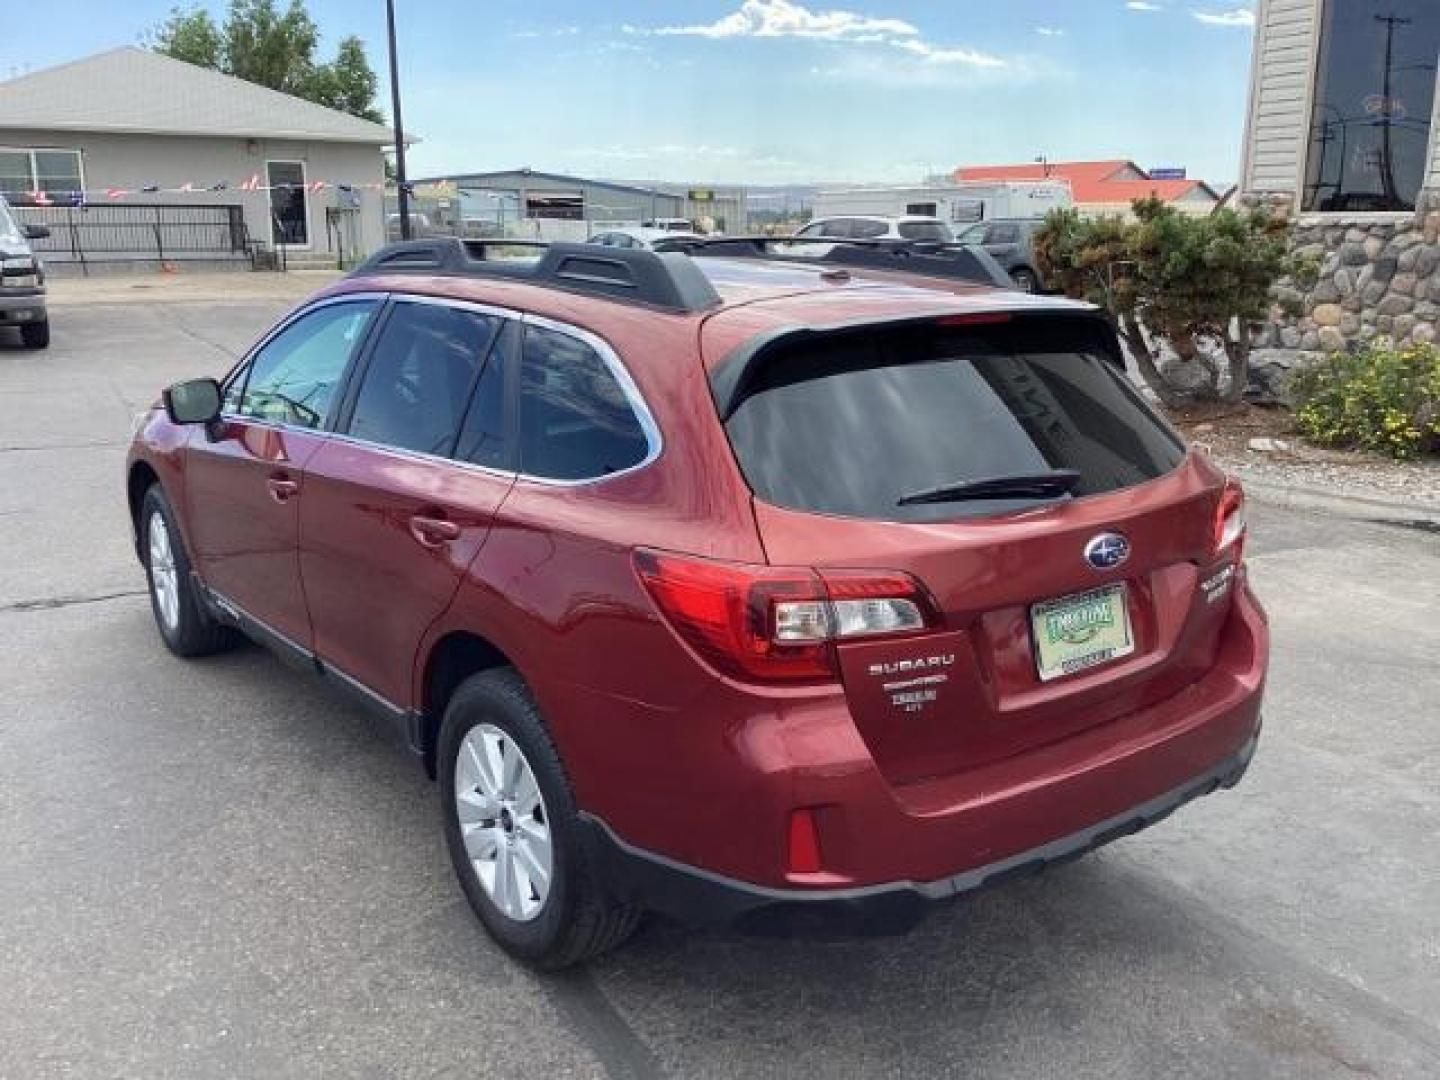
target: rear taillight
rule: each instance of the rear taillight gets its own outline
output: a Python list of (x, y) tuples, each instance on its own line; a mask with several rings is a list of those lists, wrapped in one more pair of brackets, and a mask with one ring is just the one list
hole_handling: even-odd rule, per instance
[(1243, 491), (1237, 481), (1227, 480), (1216, 509), (1213, 533), (1213, 552), (1217, 556), (1232, 549), (1232, 561), (1239, 563), (1243, 557), (1244, 540), (1247, 526)]
[(837, 677), (833, 646), (839, 640), (919, 633), (936, 625), (935, 610), (921, 586), (910, 576), (899, 572), (825, 571), (721, 562), (641, 549), (634, 554), (637, 573), (668, 622), (695, 652), (723, 674), (751, 681), (786, 683), (832, 681)]

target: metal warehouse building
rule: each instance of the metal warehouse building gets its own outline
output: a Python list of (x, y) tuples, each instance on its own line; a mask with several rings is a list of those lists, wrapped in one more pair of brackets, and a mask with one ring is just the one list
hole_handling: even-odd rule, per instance
[[(660, 218), (711, 219), (717, 228), (734, 232), (745, 227), (745, 196), (744, 189), (671, 185), (649, 188), (526, 169), (435, 176), (415, 181), (420, 211), (431, 214), (440, 227), (461, 226), (465, 233), (517, 234), (526, 232), (555, 237), (578, 235), (597, 223), (633, 223)], [(556, 226), (556, 222), (574, 222), (573, 226)], [(522, 222), (535, 223), (532, 229), (521, 227)]]

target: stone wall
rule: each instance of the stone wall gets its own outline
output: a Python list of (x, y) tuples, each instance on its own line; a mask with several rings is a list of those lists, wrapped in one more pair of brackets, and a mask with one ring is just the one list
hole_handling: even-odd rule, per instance
[(1299, 215), (1295, 222), (1296, 251), (1321, 259), (1319, 278), (1307, 292), (1283, 283), (1276, 290), (1277, 298), (1299, 306), (1299, 315), (1287, 315), (1277, 306), (1270, 321), (1255, 337), (1251, 364), (1252, 382), (1263, 392), (1284, 396), (1288, 372), (1326, 351), (1340, 351), (1383, 337), (1400, 345), (1437, 340), (1440, 331), (1440, 191), (1422, 192), (1414, 215)]

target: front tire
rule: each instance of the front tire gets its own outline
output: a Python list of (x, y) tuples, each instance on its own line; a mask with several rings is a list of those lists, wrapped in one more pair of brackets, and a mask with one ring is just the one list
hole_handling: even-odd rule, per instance
[(634, 931), (641, 912), (606, 896), (584, 847), (575, 801), (561, 762), (530, 690), (513, 669), (500, 667), (471, 677), (456, 690), (445, 712), (438, 743), (439, 788), (448, 851), (468, 901), (495, 941), (510, 954), (541, 969), (555, 970), (588, 960), (618, 945)]
[(32, 349), (43, 349), (49, 347), (51, 335), (49, 319), (36, 323), (29, 323), (19, 327), (23, 346)]
[(221, 651), (232, 646), (237, 639), (235, 631), (218, 622), (206, 607), (200, 595), (172, 508), (160, 485), (156, 482), (147, 490), (141, 504), (138, 525), (142, 555), (147, 575), (152, 611), (162, 640), (170, 651), (181, 657), (196, 657)]

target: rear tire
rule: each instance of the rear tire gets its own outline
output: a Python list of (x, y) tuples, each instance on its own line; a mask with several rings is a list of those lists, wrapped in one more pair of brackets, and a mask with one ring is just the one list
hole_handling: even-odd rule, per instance
[(633, 933), (642, 911), (607, 896), (584, 843), (575, 802), (564, 768), (528, 686), (512, 668), (496, 668), (471, 677), (455, 691), (446, 710), (438, 740), (438, 784), (448, 851), (468, 902), (495, 941), (510, 954), (542, 970), (556, 970), (586, 961), (617, 946)]
[(236, 631), (218, 622), (207, 608), (199, 592), (173, 511), (161, 486), (157, 483), (150, 486), (143, 497), (137, 525), (142, 557), (146, 570), (152, 610), (161, 638), (172, 653), (182, 657), (204, 656), (229, 648), (239, 639)]
[(50, 324), (48, 319), (40, 322), (22, 325), (19, 329), (23, 345), (27, 348), (34, 349), (43, 349), (48, 347), (50, 343)]

